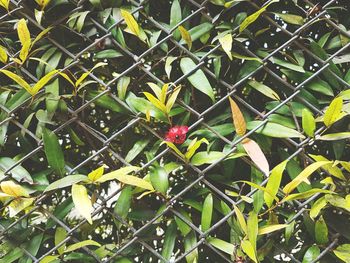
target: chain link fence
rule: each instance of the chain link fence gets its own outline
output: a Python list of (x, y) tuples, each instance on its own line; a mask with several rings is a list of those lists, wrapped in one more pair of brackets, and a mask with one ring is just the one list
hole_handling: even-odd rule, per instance
[[(222, 1), (181, 0), (184, 15), (176, 24), (167, 25), (172, 2), (147, 0), (124, 2), (139, 24), (150, 37), (151, 44), (137, 44), (136, 37), (127, 39), (127, 45), (121, 41), (119, 27), (125, 27), (124, 18), (111, 19), (114, 9), (100, 9), (104, 1), (78, 1), (70, 1), (44, 12), (44, 16), (52, 16), (53, 28), (42, 40), (46, 49), (36, 51), (41, 60), (28, 62), (19, 67), (14, 60), (0, 66), (2, 70), (13, 70), (30, 83), (37, 83), (43, 73), (62, 65), (60, 72), (71, 74), (88, 74), (86, 85), (73, 94), (68, 82), (62, 81), (59, 73), (55, 74), (53, 82), (60, 80), (60, 93), (52, 97), (48, 96), (48, 88), (40, 90), (34, 99), (23, 91), (11, 105), (3, 94), (1, 101), (1, 132), (4, 139), (0, 157), (17, 157), (7, 166), (2, 166), (1, 182), (13, 179), (25, 167), (33, 177), (37, 190), (34, 203), (25, 211), (12, 218), (2, 217), (0, 227), (2, 262), (122, 262), (126, 258), (132, 262), (184, 262), (196, 254), (198, 262), (249, 262), (235, 252), (231, 256), (221, 246), (209, 240), (215, 236), (231, 244), (229, 226), (236, 213), (232, 206), (241, 206), (247, 199), (257, 201), (262, 198), (260, 190), (242, 183), (238, 184), (239, 195), (233, 196), (220, 179), (220, 169), (229, 165), (227, 158), (238, 151), (243, 139), (253, 136), (268, 123), (275, 122), (276, 115), (296, 105), (303, 105), (312, 111), (315, 116), (322, 116), (327, 105), (315, 104), (305, 91), (307, 86), (320, 78), (333, 80), (338, 92), (349, 88), (348, 80), (334, 70), (334, 63), (347, 66), (347, 62), (339, 62), (349, 49), (350, 34), (341, 24), (346, 18), (348, 3), (344, 1), (280, 1), (267, 9), (298, 11), (304, 23), (286, 23), (272, 11), (263, 13), (253, 25), (252, 34), (262, 39), (256, 41), (239, 35), (239, 24), (232, 28), (230, 23), (243, 11), (250, 15), (272, 1), (234, 1), (226, 7), (212, 4)], [(39, 185), (48, 185), (59, 178), (48, 167), (40, 129), (46, 126), (58, 137), (66, 159), (66, 175), (86, 174), (102, 165), (112, 171), (125, 166), (135, 165), (141, 167), (135, 175), (141, 177), (146, 176), (150, 167), (165, 160), (174, 160), (182, 165), (172, 173), (170, 195), (153, 194), (131, 200), (133, 205), (127, 216), (119, 214), (114, 204), (125, 187), (115, 183), (88, 189), (94, 201), (92, 216), (94, 220), (91, 230), (87, 221), (72, 212), (73, 205), (68, 188), (45, 192)], [(163, 139), (165, 130), (156, 122), (145, 121), (145, 115), (117, 93), (117, 86), (129, 78), (128, 89), (141, 97), (149, 82), (164, 84), (170, 81), (176, 86), (191, 87), (187, 79), (200, 69), (215, 89), (215, 103), (209, 105), (203, 95), (192, 90), (192, 100), (180, 95), (176, 102), (189, 127), (189, 134), (204, 130), (217, 144), (226, 145), (222, 156), (209, 163), (199, 166), (183, 160), (171, 149), (163, 146), (154, 150)], [(292, 250), (285, 243), (284, 230), (266, 240), (260, 246), (274, 252), (261, 261), (316, 262), (336, 262), (333, 251), (344, 238), (337, 228), (329, 228), (329, 239), (316, 258), (304, 261), (303, 240), (298, 238), (305, 229), (302, 225), (311, 206), (321, 194), (317, 193), (303, 200), (295, 200), (280, 206), (289, 211), (283, 223), (293, 225), (292, 235), (296, 240)], [(219, 69), (215, 66), (216, 54), (221, 53), (220, 61), (226, 59), (220, 42), (205, 43), (205, 33), (196, 40), (192, 34), (193, 48), (176, 36), (179, 26), (198, 25), (203, 23), (210, 25), (211, 34), (215, 36), (223, 30), (231, 30), (233, 45), (235, 64)], [(314, 137), (296, 138), (274, 138), (271, 146), (285, 149), (285, 155), (278, 153), (268, 155), (268, 162), (273, 166), (284, 160), (299, 160), (305, 165), (315, 162), (308, 154), (318, 145), (317, 138), (328, 128), (322, 125), (317, 128)], [(38, 23), (38, 12), (33, 1), (11, 1), (9, 12), (2, 10), (0, 16), (2, 45), (10, 44), (5, 38), (14, 38), (12, 20), (24, 18), (33, 37), (48, 27)], [(229, 109), (228, 97), (233, 98), (245, 112), (260, 122), (243, 136), (234, 138), (222, 131), (225, 127), (216, 125), (222, 121), (214, 118)], [(212, 193), (216, 202), (225, 203), (229, 210), (216, 211), (216, 216), (208, 229), (203, 231), (199, 222), (203, 194)], [(294, 49), (303, 54), (310, 74), (298, 81), (280, 71)], [(282, 97), (275, 103), (271, 103), (269, 109), (263, 108), (266, 98), (254, 90), (248, 100), (245, 93), (247, 82), (257, 78), (275, 90)], [(309, 46), (310, 41), (319, 39), (322, 32), (337, 35), (341, 44), (322, 57)], [(191, 239), (179, 235), (173, 240), (177, 248), (167, 258), (162, 248), (169, 232), (171, 218), (188, 231)], [(190, 58), (196, 65), (185, 74), (179, 70), (168, 79), (164, 71), (169, 56)], [(247, 156), (242, 156), (233, 171), (238, 171), (237, 180), (249, 180), (250, 167), (256, 166)], [(84, 246), (65, 257), (59, 250), (88, 239), (96, 240), (102, 247)], [(136, 145), (135, 137), (146, 139), (138, 156), (133, 158), (127, 155), (130, 149)], [(50, 99), (57, 111), (52, 119), (41, 113), (50, 106)], [(55, 231), (60, 226), (67, 233), (62, 240), (54, 241)], [(98, 58), (97, 54), (105, 49), (114, 50), (113, 57)], [(8, 49), (9, 56), (15, 57), (20, 53), (14, 42)], [(13, 84), (10, 79), (1, 75), (1, 87)], [(266, 186), (268, 178), (258, 177), (255, 182), (262, 187)], [(106, 66), (91, 70), (96, 61), (107, 62)], [(241, 72), (243, 67), (250, 67), (233, 81), (230, 74)], [(295, 115), (291, 114), (290, 119), (296, 122), (296, 130), (302, 131)], [(323, 169), (319, 181), (329, 176), (329, 170)], [(148, 158), (140, 157), (146, 150), (155, 153)], [(256, 51), (261, 48), (269, 50), (263, 57)], [(80, 18), (75, 20), (71, 16), (78, 13)], [(3, 216), (7, 209), (2, 205)], [(40, 123), (39, 131), (34, 122)], [(180, 65), (174, 63), (172, 70)], [(123, 1), (115, 1), (116, 6)]]

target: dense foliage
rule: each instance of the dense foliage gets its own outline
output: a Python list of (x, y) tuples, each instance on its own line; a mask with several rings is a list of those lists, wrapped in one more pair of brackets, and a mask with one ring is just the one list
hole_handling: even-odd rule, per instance
[(270, 0), (170, 0), (38, 0), (18, 1), (0, 0), (0, 241), (0, 262), (189, 262), (350, 262), (350, 165), (349, 132), (350, 96), (350, 22), (348, 1)]

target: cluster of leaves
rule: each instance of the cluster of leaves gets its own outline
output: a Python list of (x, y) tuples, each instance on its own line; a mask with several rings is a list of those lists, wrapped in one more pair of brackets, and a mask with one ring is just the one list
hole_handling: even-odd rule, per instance
[[(211, 0), (202, 5), (201, 1), (144, 1), (139, 5), (131, 1), (80, 1), (78, 7), (74, 1), (37, 0), (21, 3), (23, 10), (8, 0), (0, 0), (0, 174), (1, 228), (5, 230), (0, 247), (1, 262), (33, 262), (28, 253), (42, 262), (90, 262), (112, 258), (112, 262), (167, 262), (181, 258), (183, 262), (223, 262), (223, 257), (234, 262), (268, 262), (285, 261), (291, 256), (305, 263), (320, 259), (326, 262), (350, 262), (350, 237), (349, 233), (350, 195), (349, 189), (350, 171), (349, 154), (350, 72), (348, 3), (327, 4), (327, 0), (311, 7), (309, 1), (277, 1)], [(180, 130), (182, 138), (174, 141), (169, 133)]]

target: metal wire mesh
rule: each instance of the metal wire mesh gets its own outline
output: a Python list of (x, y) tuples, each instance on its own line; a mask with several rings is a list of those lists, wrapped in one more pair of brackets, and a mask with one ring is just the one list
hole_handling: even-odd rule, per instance
[[(139, 129), (145, 137), (150, 137), (154, 140), (163, 140), (161, 131), (148, 122), (115, 94), (116, 83), (125, 76), (132, 76), (131, 86), (142, 85), (148, 81), (164, 84), (165, 80), (158, 72), (160, 67), (164, 67), (166, 57), (176, 51), (191, 58), (197, 65), (194, 69), (172, 81), (175, 85), (184, 84), (187, 78), (200, 68), (210, 80), (227, 92), (220, 94), (216, 94), (217, 100), (212, 106), (205, 108), (195, 107), (182, 98), (176, 101), (190, 115), (192, 120), (189, 130), (194, 131), (200, 128), (207, 129), (229, 147), (222, 158), (201, 169), (189, 163), (184, 164), (184, 168), (192, 177), (176, 194), (168, 198), (158, 195), (158, 202), (164, 206), (157, 214), (145, 218), (141, 223), (135, 224), (114, 212), (111, 203), (119, 195), (122, 188), (100, 190), (97, 195), (92, 216), (98, 218), (105, 217), (120, 223), (123, 238), (119, 241), (118, 234), (110, 233), (114, 246), (106, 256), (102, 257), (89, 247), (83, 247), (82, 251), (98, 262), (112, 262), (135, 247), (152, 254), (153, 260), (164, 262), (183, 262), (190, 253), (197, 249), (212, 252), (218, 258), (209, 258), (207, 262), (234, 262), (233, 258), (228, 256), (207, 241), (207, 237), (216, 233), (236, 213), (232, 209), (219, 219), (207, 230), (203, 232), (199, 227), (180, 212), (185, 196), (191, 193), (194, 187), (201, 187), (231, 206), (240, 204), (244, 200), (231, 197), (223, 189), (212, 183), (208, 175), (230, 155), (236, 151), (239, 144), (269, 122), (272, 115), (291, 102), (298, 102), (309, 107), (317, 116), (322, 115), (323, 110), (314, 106), (304, 96), (303, 90), (307, 84), (326, 72), (338, 81), (341, 90), (349, 88), (349, 84), (331, 70), (332, 60), (349, 49), (350, 42), (332, 53), (328, 58), (323, 59), (314, 54), (307, 45), (305, 39), (312, 38), (313, 23), (320, 20), (329, 31), (335, 30), (345, 37), (350, 37), (349, 33), (341, 27), (327, 10), (328, 7), (337, 6), (340, 2), (335, 0), (328, 1), (313, 15), (304, 10), (305, 22), (302, 26), (288, 27), (275, 17), (266, 13), (262, 13), (262, 19), (269, 24), (269, 30), (285, 41), (274, 43), (272, 51), (264, 57), (257, 67), (234, 83), (230, 83), (225, 77), (218, 77), (213, 69), (211, 55), (222, 47), (216, 42), (201, 53), (194, 53), (173, 36), (178, 27), (189, 21), (202, 19), (216, 26), (226, 18), (229, 12), (235, 12), (234, 7), (229, 8), (213, 17), (212, 4), (208, 1), (185, 0), (191, 9), (188, 15), (172, 28), (165, 27), (163, 21), (157, 21), (157, 14), (151, 16), (144, 10), (158, 4), (153, 1), (130, 1), (132, 12), (143, 25), (157, 28), (160, 33), (159, 39), (149, 48), (135, 52), (123, 45), (115, 39), (113, 30), (119, 25), (125, 22), (123, 18), (107, 26), (92, 11), (84, 21), (98, 30), (97, 34), (82, 33), (69, 27), (64, 28), (77, 36), (81, 43), (80, 47), (70, 47), (49, 35), (46, 39), (55, 50), (59, 50), (66, 61), (62, 72), (86, 71), (90, 79), (95, 81), (99, 87), (100, 92), (91, 95), (83, 91), (78, 101), (71, 100), (65, 114), (58, 123), (49, 123), (54, 127), (53, 131), (62, 141), (62, 145), (68, 145), (66, 138), (67, 131), (73, 127), (87, 138), (88, 143), (83, 146), (76, 145), (74, 149), (84, 148), (87, 155), (69, 161), (68, 174), (76, 174), (96, 168), (97, 164), (106, 163), (111, 170), (127, 165), (134, 165), (126, 160), (125, 153), (118, 145), (122, 140), (127, 140), (130, 130)], [(65, 245), (78, 242), (86, 220), (82, 219), (75, 223), (70, 222), (52, 212), (52, 206), (58, 205), (69, 197), (69, 192), (60, 189), (55, 192), (43, 193), (37, 198), (33, 207), (15, 220), (2, 223), (0, 237), (2, 243), (10, 243), (17, 248), (33, 262), (39, 262)], [(160, 249), (164, 233), (154, 237), (154, 242), (143, 238), (143, 233), (155, 227), (159, 219), (169, 214), (181, 220), (196, 234), (198, 242), (190, 249), (178, 252), (170, 261), (161, 256)], [(242, 107), (263, 122), (240, 138), (232, 140), (217, 131), (210, 122), (210, 118), (226, 105), (229, 96), (233, 97)], [(10, 179), (15, 168), (34, 158), (43, 159), (43, 142), (32, 129), (23, 124), (22, 111), (27, 110), (34, 103), (29, 96), (21, 103), (9, 109), (4, 103), (0, 107), (5, 116), (0, 123), (0, 127), (9, 125), (12, 131), (20, 131), (37, 145), (26, 150), (13, 165), (7, 168), (1, 181)], [(238, 91), (246, 85), (247, 81), (265, 74), (270, 81), (281, 87), (285, 97), (267, 112), (263, 111), (261, 107), (243, 99)], [(25, 226), (31, 233), (36, 228), (43, 233), (51, 229), (40, 229), (40, 224), (33, 223), (38, 214), (45, 215), (52, 228), (56, 225), (64, 228), (68, 233), (67, 237), (57, 244), (49, 242), (34, 255), (21, 245), (24, 240), (17, 238), (19, 226)], [(300, 83), (292, 83), (282, 76), (274, 63), (274, 57), (295, 47), (302, 50), (310, 61), (314, 61), (314, 73)], [(125, 58), (125, 64), (113, 78), (102, 78), (91, 71), (89, 56), (107, 42)], [(45, 29), (36, 21), (31, 3), (11, 0), (12, 10), (0, 16), (0, 22), (21, 17), (27, 19), (32, 30), (41, 31)], [(98, 114), (104, 114), (98, 102), (104, 95), (114, 101), (127, 113), (127, 118), (119, 118), (120, 123), (97, 123), (92, 116)], [(289, 152), (288, 161), (298, 156), (307, 163), (314, 162), (304, 152), (305, 148), (313, 144), (316, 139), (308, 137), (299, 141), (291, 139), (278, 139), (278, 144), (285, 146)], [(294, 201), (290, 204), (296, 212), (286, 223), (298, 222), (318, 195), (317, 193), (303, 202)], [(150, 160), (144, 161), (138, 173), (142, 175), (149, 166), (171, 155), (181, 161), (176, 154), (167, 147)], [(235, 47), (247, 56), (260, 60), (253, 46), (238, 39), (234, 39)], [(71, 2), (72, 10), (57, 21), (57, 25), (64, 24), (68, 17), (75, 12), (86, 10), (87, 1)], [(335, 232), (330, 242), (313, 262), (318, 262), (337, 245), (339, 235)], [(276, 248), (291, 262), (302, 262), (292, 251), (285, 251), (281, 245), (275, 243)], [(18, 72), (26, 79), (35, 82), (39, 80), (25, 67), (21, 67)], [(153, 51), (161, 49), (163, 43), (168, 43), (172, 48), (165, 53), (164, 57), (153, 57)], [(261, 8), (261, 3), (248, 1), (245, 7), (249, 14)], [(35, 98), (39, 103), (45, 92), (41, 91)], [(253, 196), (258, 190), (253, 188), (246, 196)], [(135, 260), (142, 263), (142, 255), (134, 255)], [(326, 127), (321, 127), (315, 133), (316, 138)], [(255, 166), (247, 157), (242, 159), (249, 165)], [(312, 8), (315, 4), (304, 0), (305, 5)], [(12, 61), (1, 68), (6, 69), (14, 65)], [(240, 30), (238, 26), (232, 32), (234, 36)], [(113, 62), (107, 59), (108, 66), (113, 67)], [(264, 186), (268, 179), (264, 179), (259, 185)], [(41, 168), (32, 168), (38, 172)], [(107, 115), (116, 114), (109, 111)], [(65, 199), (57, 199), (62, 195)], [(34, 238), (29, 234), (29, 239)]]

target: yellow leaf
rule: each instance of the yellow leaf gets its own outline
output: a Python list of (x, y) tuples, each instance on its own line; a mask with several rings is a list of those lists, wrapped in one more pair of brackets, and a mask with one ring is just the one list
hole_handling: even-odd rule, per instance
[(243, 115), (238, 106), (235, 102), (230, 96), (229, 98), (233, 121), (234, 126), (238, 135), (243, 136), (246, 132), (246, 123)]
[(242, 213), (238, 208), (237, 206), (233, 205), (236, 216), (239, 223), (241, 227), (241, 228), (246, 235), (247, 235), (248, 231), (247, 229), (247, 225), (243, 214)]
[(294, 190), (298, 185), (308, 179), (309, 176), (318, 169), (323, 166), (329, 164), (333, 163), (329, 161), (319, 161), (321, 162), (317, 162), (313, 163), (307, 167), (296, 177), (282, 189), (285, 194), (288, 194)]
[(148, 108), (146, 111), (146, 118), (147, 122), (150, 122), (151, 120), (150, 110)]
[(74, 88), (75, 86), (75, 84), (67, 74), (62, 72), (59, 72), (59, 75), (66, 79)]
[(2, 183), (1, 181), (0, 187), (2, 191), (3, 192), (8, 195), (15, 198), (20, 197), (29, 197), (29, 195), (27, 191), (21, 185), (17, 184), (12, 181), (3, 181)]
[(41, 8), (42, 10), (46, 8), (45, 7), (50, 3), (50, 0), (35, 0)]
[(275, 0), (273, 1), (272, 1), (268, 4), (264, 6), (259, 10), (246, 18), (245, 19), (241, 24), (239, 30), (240, 33), (246, 29), (249, 25), (256, 21), (261, 14), (267, 9), (267, 7), (273, 3), (277, 2), (280, 0)]
[(34, 202), (34, 198), (17, 198), (10, 203), (8, 207), (9, 209), (9, 216), (12, 217), (13, 217), (23, 210), (27, 208), (29, 206)]
[(175, 88), (172, 93), (169, 97), (167, 102), (166, 105), (166, 110), (168, 114), (169, 114), (174, 104), (181, 89), (181, 86), (179, 86)]
[(165, 144), (170, 148), (176, 152), (181, 158), (185, 159), (185, 155), (181, 153), (181, 151), (176, 147), (174, 143), (167, 141), (165, 141), (161, 143), (162, 144), (160, 145)]
[(29, 50), (31, 43), (30, 33), (27, 27), (27, 23), (26, 23), (25, 19), (22, 18), (18, 23), (17, 26), (17, 31), (19, 39), (21, 43), (22, 47), (24, 46), (28, 47)]
[(21, 61), (21, 64), (25, 63), (24, 62), (27, 58), (29, 53), (30, 47), (30, 43), (25, 43), (27, 44), (23, 45), (20, 51), (19, 57)]
[(139, 37), (140, 37), (140, 30), (138, 24), (131, 13), (125, 10), (121, 10), (121, 14), (124, 19), (126, 23), (128, 28), (129, 28), (132, 33)]
[(248, 138), (247, 138), (242, 142), (243, 147), (247, 153), (248, 155), (260, 170), (267, 176), (269, 175), (269, 165), (267, 160), (259, 145), (254, 141)]
[(256, 257), (256, 253), (253, 246), (249, 240), (242, 240), (241, 243), (241, 247), (244, 253), (248, 255), (250, 259), (251, 259), (256, 263), (258, 262)]
[(164, 104), (166, 100), (167, 90), (168, 92), (169, 84), (167, 83), (163, 85), (160, 96), (159, 100)]
[(98, 168), (88, 174), (88, 178), (93, 182), (94, 182), (100, 178), (101, 178), (104, 172), (104, 166), (102, 166)]
[(229, 33), (219, 38), (219, 41), (223, 49), (228, 56), (231, 61), (233, 59), (231, 51), (232, 47), (232, 43), (233, 41), (231, 33)]
[(39, 92), (52, 78), (57, 72), (58, 74), (58, 70), (53, 70), (47, 74), (42, 78), (32, 87), (31, 92), (31, 93), (33, 96)]
[(270, 233), (287, 227), (289, 225), (287, 224), (277, 224), (273, 225), (270, 225), (261, 227), (258, 231), (258, 235), (262, 235)]
[[(323, 169), (324, 169), (330, 174), (342, 180), (346, 180), (346, 179), (343, 174), (342, 170), (335, 165), (329, 164), (328, 165), (324, 165)], [(329, 160), (321, 155), (315, 155), (309, 154), (310, 157), (316, 161), (329, 161)]]
[(10, 0), (0, 0), (0, 6), (4, 7), (8, 12), (9, 9), (9, 4)]
[(60, 255), (47, 255), (49, 256), (45, 256), (42, 260), (41, 259), (39, 263), (49, 263), (56, 260), (59, 256)]
[(191, 143), (188, 148), (186, 153), (185, 154), (185, 158), (188, 160), (192, 159), (191, 158), (199, 147), (200, 147), (202, 143), (204, 143), (208, 145), (209, 143), (206, 138), (202, 138), (201, 140), (197, 141), (197, 138), (195, 139), (193, 144)]
[(102, 66), (107, 65), (107, 63), (101, 62), (98, 63), (91, 69), (87, 72), (83, 73), (79, 79), (78, 78), (75, 84), (76, 89), (85, 79), (93, 70), (97, 68)]
[[(54, 241), (55, 246), (59, 246), (57, 245), (62, 242), (67, 236), (67, 231), (62, 227), (57, 227), (55, 232)], [(64, 244), (58, 247), (57, 250), (60, 255), (63, 254), (66, 246), (65, 242)]]
[(0, 70), (0, 72), (4, 74), (10, 78), (18, 84), (23, 88), (29, 93), (31, 94), (31, 88), (29, 84), (23, 79), (19, 76), (15, 74), (10, 71), (6, 70)]
[(158, 85), (151, 82), (148, 82), (147, 84), (152, 90), (158, 99), (161, 100), (161, 98), (162, 94), (161, 96), (162, 91)]
[(324, 120), (323, 118), (324, 124), (328, 127), (332, 125), (332, 124), (339, 120), (339, 118), (341, 115), (341, 113), (343, 105), (343, 99), (340, 97), (338, 97), (333, 100), (330, 105), (327, 109), (324, 115)]
[(5, 63), (3, 64), (7, 63), (8, 57), (6, 50), (3, 46), (0, 45), (0, 62)]
[(53, 28), (51, 27), (49, 27), (45, 29), (39, 33), (33, 41), (32, 44), (33, 47), (34, 45), (37, 41), (38, 41)]
[(91, 213), (92, 209), (92, 204), (87, 192), (87, 190), (85, 186), (77, 184), (73, 184), (72, 187), (72, 197), (75, 207), (81, 216), (83, 216), (91, 225), (92, 223)]
[(163, 112), (166, 112), (166, 106), (159, 100), (150, 93), (148, 92), (143, 92), (146, 97), (152, 104)]
[(184, 27), (180, 25), (178, 28), (180, 32), (181, 36), (186, 43), (189, 49), (190, 50), (192, 46), (192, 39), (190, 34)]
[(132, 172), (138, 171), (139, 167), (131, 166), (126, 166), (112, 172), (105, 174), (96, 180), (94, 181), (97, 182), (102, 183), (108, 181), (117, 179), (128, 174)]

